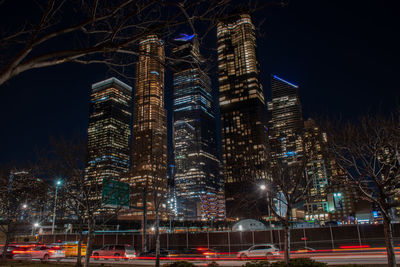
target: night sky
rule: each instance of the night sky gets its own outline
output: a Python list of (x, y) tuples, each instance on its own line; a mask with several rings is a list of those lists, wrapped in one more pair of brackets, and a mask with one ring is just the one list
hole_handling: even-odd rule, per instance
[[(396, 110), (400, 102), (398, 90), (399, 56), (399, 19), (398, 14), (399, 6), (393, 1), (319, 1), (291, 1), (287, 8), (271, 8), (258, 13), (253, 20), (258, 29), (258, 56), (261, 73), (261, 80), (268, 100), (270, 95), (270, 75), (275, 74), (299, 86), (305, 118), (326, 116), (352, 119), (367, 113), (379, 113), (388, 114)], [(48, 146), (49, 136), (70, 138), (75, 135), (85, 136), (87, 129), (90, 90), (91, 84), (113, 76), (105, 67), (97, 65), (85, 66), (74, 64), (65, 65), (29, 71), (19, 75), (0, 87), (0, 163), (12, 161), (35, 161), (35, 150)], [(167, 82), (167, 107), (171, 106), (171, 82)], [(264, 24), (258, 24), (265, 19)]]

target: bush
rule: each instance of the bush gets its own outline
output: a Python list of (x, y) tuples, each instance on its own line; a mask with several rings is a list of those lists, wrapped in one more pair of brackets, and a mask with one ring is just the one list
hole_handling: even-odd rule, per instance
[(168, 264), (164, 264), (163, 267), (194, 267), (195, 265), (189, 262), (185, 261), (177, 261), (179, 262), (175, 262)]
[(210, 262), (212, 263), (207, 264), (207, 267), (218, 267), (219, 265), (219, 264), (215, 262)]
[(364, 265), (354, 264), (346, 264), (342, 265), (336, 265), (336, 267), (364, 267)]
[(318, 262), (308, 258), (297, 258), (295, 259), (290, 259), (288, 264), (284, 264), (286, 263), (281, 261), (279, 262), (275, 262), (271, 264), (271, 267), (324, 267), (328, 265), (326, 263)]
[(269, 267), (270, 265), (268, 261), (250, 261), (252, 262), (248, 262), (244, 265), (241, 266), (248, 267)]

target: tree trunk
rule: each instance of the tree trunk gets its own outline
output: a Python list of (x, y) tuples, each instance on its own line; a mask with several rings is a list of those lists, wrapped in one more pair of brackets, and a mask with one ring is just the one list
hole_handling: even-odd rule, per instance
[(288, 222), (284, 223), (284, 260), (286, 264), (288, 264), (290, 259), (290, 227)]
[(81, 250), (82, 252), (82, 244), (83, 236), (82, 231), (80, 228), (78, 242), (77, 246), (78, 244), (77, 251), (78, 249), (77, 254), (77, 260), (76, 265), (77, 267), (81, 267), (82, 265), (81, 259), (82, 255)]
[(386, 216), (383, 216), (384, 231), (385, 237), (385, 241), (387, 254), (388, 266), (391, 267), (396, 267), (396, 261), (393, 243), (393, 236), (391, 223), (391, 219)]
[(160, 265), (160, 246), (159, 229), (159, 211), (157, 208), (156, 213), (156, 225), (155, 229), (156, 241), (156, 258), (155, 267), (159, 267)]
[(11, 236), (10, 229), (10, 224), (8, 224), (7, 228), (7, 232), (5, 233), (6, 235), (6, 241), (3, 247), (2, 256), (2, 262), (5, 263), (7, 262), (7, 252), (10, 241)]
[(89, 222), (88, 225), (87, 242), (87, 247), (85, 260), (84, 267), (89, 267), (90, 262), (90, 258), (92, 254), (92, 239), (93, 225), (95, 225), (91, 222)]

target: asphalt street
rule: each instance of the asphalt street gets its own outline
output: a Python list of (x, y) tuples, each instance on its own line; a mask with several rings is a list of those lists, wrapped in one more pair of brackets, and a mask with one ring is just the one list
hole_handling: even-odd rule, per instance
[[(327, 265), (355, 264), (382, 265), (387, 264), (387, 260), (385, 252), (355, 252), (353, 253), (330, 253), (314, 255), (307, 254), (298, 254), (293, 256), (298, 257), (309, 257), (317, 261), (329, 263)], [(117, 260), (113, 259), (100, 259), (98, 260), (91, 260), (91, 262), (98, 264), (128, 265), (133, 266), (154, 266), (154, 259), (133, 259), (125, 260), (121, 259)], [(201, 260), (189, 260), (197, 266), (205, 266), (209, 263), (213, 261), (217, 262), (221, 266), (240, 266), (244, 265), (247, 261), (243, 260), (239, 260), (233, 257), (228, 258), (224, 258)], [(67, 258), (60, 261), (63, 262), (74, 262), (77, 260), (74, 258)], [(161, 266), (166, 263), (170, 263), (177, 260), (161, 260)], [(400, 255), (396, 255), (398, 262), (400, 261)], [(275, 261), (278, 259), (270, 260), (271, 261)]]

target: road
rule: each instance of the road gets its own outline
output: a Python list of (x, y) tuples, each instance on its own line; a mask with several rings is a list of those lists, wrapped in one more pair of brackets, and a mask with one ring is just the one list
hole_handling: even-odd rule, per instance
[[(340, 252), (336, 253), (320, 253), (316, 254), (304, 253), (295, 255), (295, 257), (309, 257), (317, 261), (329, 263), (327, 265), (354, 264), (383, 265), (387, 264), (387, 259), (384, 251), (373, 251), (363, 252), (355, 251), (353, 252), (348, 252), (344, 253)], [(97, 260), (91, 260), (91, 262), (99, 264), (105, 264), (138, 266), (154, 266), (154, 260), (152, 259), (117, 260), (111, 259), (106, 260), (102, 259)], [(216, 261), (221, 266), (243, 266), (247, 261), (237, 259), (233, 257), (225, 257), (227, 258), (222, 258), (206, 260), (189, 260), (197, 266), (205, 266), (212, 261)], [(75, 262), (77, 259), (71, 258), (61, 260), (61, 262)], [(166, 263), (170, 263), (177, 260), (161, 260), (161, 266)], [(396, 255), (398, 262), (400, 261), (400, 255)], [(276, 259), (271, 261), (278, 260)]]

